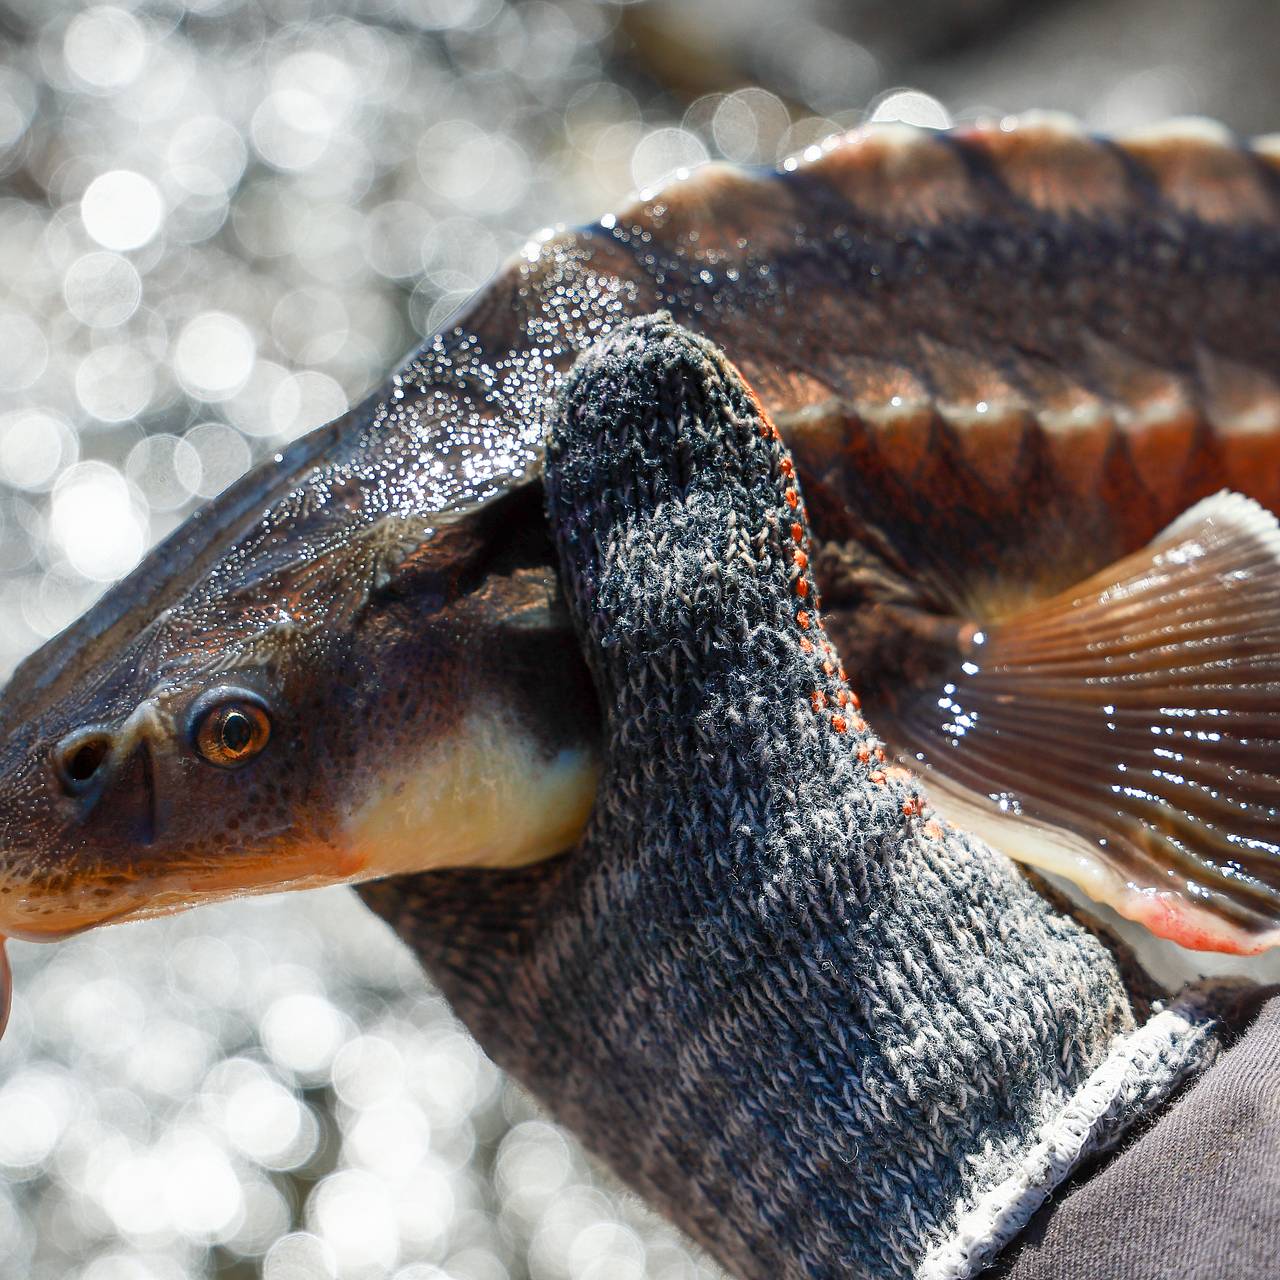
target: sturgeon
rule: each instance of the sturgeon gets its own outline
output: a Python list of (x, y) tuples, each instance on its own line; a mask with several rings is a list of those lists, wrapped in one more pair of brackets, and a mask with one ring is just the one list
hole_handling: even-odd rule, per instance
[(1038, 116), (941, 133), (891, 125), (855, 130), (763, 172), (709, 164), (588, 227), (540, 235), (364, 404), (270, 459), (195, 514), (82, 617), (20, 666), (0, 700), (0, 933), (39, 940), (230, 896), (454, 867), (507, 868), (555, 856), (574, 844), (591, 806), (601, 752), (599, 714), (559, 590), (539, 482), (542, 444), (566, 372), (581, 352), (628, 317), (665, 310), (727, 351), (791, 446), (816, 539), (814, 565), (826, 619), (874, 730), (924, 778), (939, 808), (1019, 859), (1067, 876), (1095, 898), (1187, 947), (1253, 953), (1280, 941), (1280, 533), (1280, 141), (1245, 144), (1198, 120), (1115, 140), (1093, 138), (1060, 117)]

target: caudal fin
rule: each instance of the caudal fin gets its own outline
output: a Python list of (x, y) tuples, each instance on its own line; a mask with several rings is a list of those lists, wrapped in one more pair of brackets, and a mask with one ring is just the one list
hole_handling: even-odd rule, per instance
[(876, 720), (876, 727), (924, 772), (939, 810), (1022, 860), (1064, 875), (1095, 897), (1162, 936), (1195, 949), (1251, 953), (1280, 943), (1280, 524), (1254, 501), (1226, 491), (1196, 504), (1149, 545), (1061, 594), (969, 636), (965, 652), (939, 688), (911, 695)]

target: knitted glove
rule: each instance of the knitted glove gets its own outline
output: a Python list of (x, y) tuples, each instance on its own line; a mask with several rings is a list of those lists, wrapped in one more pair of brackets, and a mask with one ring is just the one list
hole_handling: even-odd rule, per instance
[(568, 381), (546, 461), (549, 504), (568, 595), (607, 718), (608, 762), (587, 836), (571, 855), (521, 872), (434, 873), (367, 893), (414, 944), (480, 1042), (642, 1193), (740, 1277), (962, 1277), (981, 1269), (1085, 1156), (1104, 1147), (1209, 1060), (1217, 1046), (1209, 1020), (1192, 1000), (1138, 1023), (1114, 957), (1094, 936), (1048, 906), (1005, 858), (932, 819), (910, 774), (888, 766), (823, 632), (808, 566), (804, 508), (783, 443), (738, 375), (716, 349), (660, 316), (628, 324), (581, 360)]

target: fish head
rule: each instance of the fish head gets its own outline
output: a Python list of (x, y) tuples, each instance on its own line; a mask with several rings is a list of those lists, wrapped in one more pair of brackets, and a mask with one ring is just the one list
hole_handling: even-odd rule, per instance
[(570, 845), (584, 824), (594, 791), (596, 714), (587, 674), (560, 598), (537, 484), (518, 485), (445, 511), (417, 511), (322, 453), (319, 466), (274, 465), (229, 492), (175, 542), (162, 546), (71, 629), (21, 665), (0, 701), (0, 935), (53, 939), (107, 922), (151, 916), (237, 895), (354, 881), (435, 867), (516, 865), (552, 855)]
[(341, 851), (323, 835), (330, 815), (315, 808), (323, 777), (332, 772), (327, 743), (314, 722), (307, 657), (283, 643), (242, 666), (210, 657), (147, 667), (145, 643), (132, 647), (44, 715), (8, 731), (0, 764), (0, 932), (29, 939), (62, 936), (106, 921), (166, 912), (188, 903), (305, 879), (321, 882), (343, 877)]

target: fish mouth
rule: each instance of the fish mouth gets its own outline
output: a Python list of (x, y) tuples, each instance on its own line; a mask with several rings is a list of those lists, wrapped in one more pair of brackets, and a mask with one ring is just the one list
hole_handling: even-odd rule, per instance
[(51, 884), (40, 878), (0, 873), (0, 936), (31, 942), (58, 942), (101, 926), (169, 916), (202, 905), (253, 896), (351, 883), (363, 879), (368, 859), (336, 846), (306, 841), (239, 856), (218, 855), (217, 860), (161, 866), (135, 866), (126, 873), (115, 870), (87, 870)]

